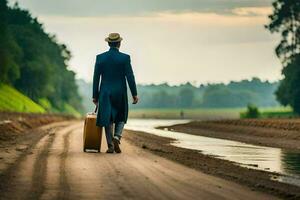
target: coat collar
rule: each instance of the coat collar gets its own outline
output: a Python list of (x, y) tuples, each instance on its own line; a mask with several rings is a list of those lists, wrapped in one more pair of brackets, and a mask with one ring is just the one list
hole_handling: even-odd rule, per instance
[(119, 49), (114, 47), (110, 47), (109, 51), (119, 51)]

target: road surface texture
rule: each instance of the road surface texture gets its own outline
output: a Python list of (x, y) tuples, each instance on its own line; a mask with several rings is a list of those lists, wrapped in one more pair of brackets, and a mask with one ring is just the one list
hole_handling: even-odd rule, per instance
[[(64, 127), (43, 137), (36, 145), (13, 166), (9, 169), (1, 177), (0, 192), (0, 199), (10, 200), (27, 199), (33, 200), (38, 199), (70, 199), (74, 200), (79, 199), (85, 199), (89, 200), (98, 199), (185, 199), (214, 199), (240, 199), (244, 200), (249, 199), (276, 199), (276, 198), (250, 189), (232, 182), (228, 181), (202, 173), (184, 166), (155, 155), (135, 146), (131, 145), (124, 140), (122, 143), (123, 154), (87, 153), (83, 153), (82, 148), (82, 138), (83, 122), (70, 122), (70, 125)], [(106, 150), (105, 140), (103, 140), (102, 153)]]

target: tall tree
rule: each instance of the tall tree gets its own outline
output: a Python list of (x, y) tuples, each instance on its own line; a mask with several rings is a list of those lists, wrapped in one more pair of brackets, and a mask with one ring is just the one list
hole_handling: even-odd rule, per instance
[(77, 86), (75, 80), (75, 73), (68, 69), (68, 62), (71, 57), (71, 53), (64, 44), (59, 44), (55, 37), (45, 32), (43, 25), (39, 23), (37, 19), (33, 17), (29, 11), (22, 9), (16, 4), (12, 7), (7, 6), (7, 0), (0, 0), (0, 83), (4, 83), (12, 85), (38, 103), (40, 101), (49, 102), (53, 107), (52, 111), (64, 111), (73, 107), (80, 111), (81, 107), (81, 100), (77, 90)]
[(8, 13), (9, 9), (7, 5), (7, 0), (0, 0), (0, 82), (11, 83), (13, 83), (19, 76), (20, 75), (19, 68), (18, 64), (16, 63), (16, 59), (20, 53), (20, 49), (13, 39), (10, 35), (8, 29)]
[(284, 105), (291, 105), (296, 113), (300, 114), (300, 0), (276, 0), (273, 4), (273, 14), (269, 16), (270, 22), (266, 27), (273, 33), (280, 33), (282, 38), (279, 44), (276, 49), (276, 53), (283, 65), (282, 73), (284, 78), (281, 82), (279, 87), (276, 93), (277, 99)]
[(273, 14), (269, 15), (270, 23), (266, 26), (273, 34), (274, 32), (281, 33), (282, 38), (279, 44), (276, 49), (276, 52), (278, 56), (285, 65), (291, 61), (294, 57), (296, 55), (300, 53), (300, 0), (276, 0), (273, 4)]
[(7, 4), (6, 0), (0, 0), (0, 80), (4, 82), (6, 81), (6, 76), (8, 67), (7, 64), (7, 57), (5, 48), (6, 46), (5, 42), (7, 38), (7, 27), (6, 16), (8, 8), (7, 9)]

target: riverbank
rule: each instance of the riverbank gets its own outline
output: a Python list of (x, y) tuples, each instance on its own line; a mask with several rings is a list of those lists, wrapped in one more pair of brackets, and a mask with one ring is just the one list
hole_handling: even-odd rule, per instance
[(194, 135), (198, 135), (217, 138), (233, 140), (257, 145), (261, 145), (271, 147), (275, 147), (296, 150), (296, 151), (300, 150), (300, 119), (241, 119), (239, 120), (227, 120), (205, 121), (195, 121), (188, 123), (184, 124), (180, 124), (164, 127), (160, 127), (158, 128), (182, 132)]
[(276, 177), (277, 174), (258, 170), (250, 169), (239, 166), (232, 162), (216, 158), (212, 156), (205, 155), (198, 151), (176, 147), (169, 144), (175, 140), (168, 138), (154, 135), (142, 132), (126, 130), (124, 138), (131, 143), (155, 154), (179, 163), (202, 172), (236, 182), (249, 187), (253, 190), (261, 191), (287, 199), (300, 199), (300, 188), (298, 187), (272, 180), (271, 177)]

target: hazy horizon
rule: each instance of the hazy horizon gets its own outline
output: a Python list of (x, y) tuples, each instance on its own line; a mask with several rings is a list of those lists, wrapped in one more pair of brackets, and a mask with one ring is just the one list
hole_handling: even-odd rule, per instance
[[(137, 83), (146, 84), (152, 83), (157, 84), (167, 82), (171, 85), (176, 85), (188, 82), (195, 84), (236, 81), (257, 77), (263, 80), (275, 81), (281, 79), (281, 65), (275, 54), (274, 49), (278, 42), (278, 38), (264, 29), (264, 24), (268, 23), (268, 15), (271, 11), (271, 0), (236, 0), (232, 1), (226, 0), (221, 1), (213, 0), (189, 0), (184, 2), (177, 0), (152, 1), (140, 0), (125, 0), (121, 1), (115, 0), (108, 2), (92, 0), (83, 1), (75, 0), (51, 1), (19, 0), (20, 7), (28, 9), (43, 23), (46, 31), (57, 36), (59, 42), (67, 44), (73, 55), (69, 68), (77, 72), (77, 77), (87, 81), (91, 81), (96, 54), (100, 53), (108, 49), (104, 39), (109, 32), (119, 32), (124, 39), (121, 50), (131, 55), (133, 68), (136, 74)], [(10, 0), (11, 4), (16, 1)]]

